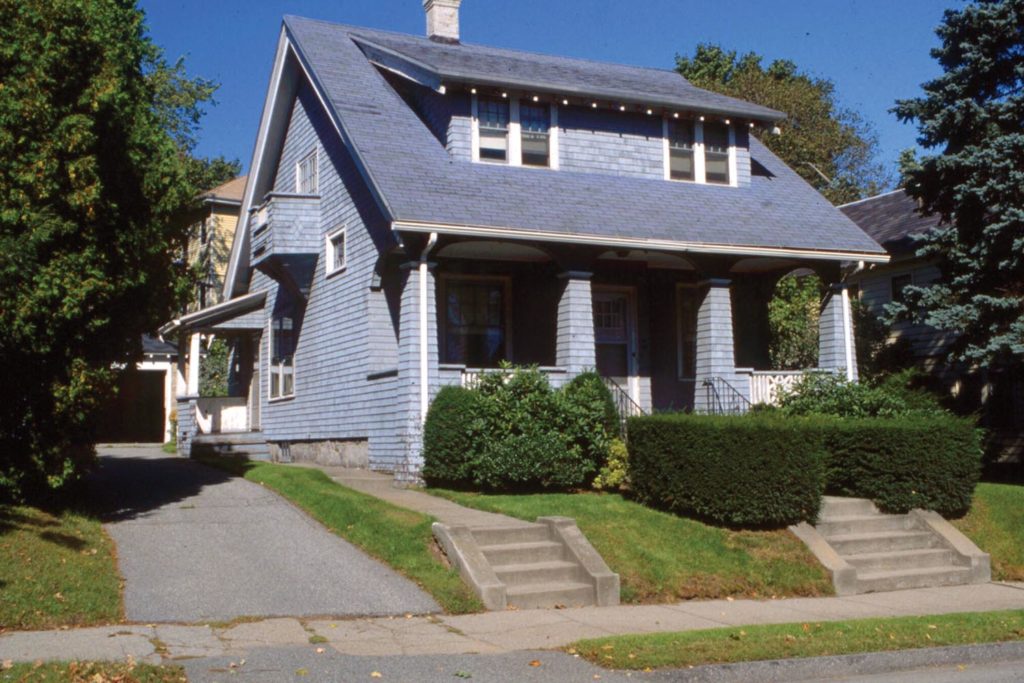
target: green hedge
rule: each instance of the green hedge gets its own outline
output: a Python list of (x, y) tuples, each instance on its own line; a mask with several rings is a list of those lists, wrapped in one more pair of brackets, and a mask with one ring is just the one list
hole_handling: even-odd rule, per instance
[(732, 417), (696, 415), (657, 415), (631, 418), (628, 425), (629, 473), (633, 490), (642, 502), (676, 512), (693, 514), (727, 526), (780, 526), (816, 517), (824, 488), (824, 464), (821, 451), (821, 433), (809, 420), (795, 419), (783, 420), (767, 416)]
[(904, 513), (914, 508), (930, 509), (949, 516), (960, 516), (969, 509), (974, 489), (980, 475), (982, 452), (981, 435), (970, 419), (945, 415), (941, 416), (910, 416), (894, 419), (829, 420), (823, 439), (827, 455), (828, 490), (838, 494), (872, 499), (883, 511)]
[(478, 487), (492, 490), (569, 489), (587, 486), (607, 460), (612, 428), (617, 428), (611, 395), (595, 373), (583, 373), (560, 391), (552, 390), (545, 375), (532, 368), (485, 373), (476, 389), (443, 388), (430, 407), (424, 429), (424, 478), (428, 484), (455, 487)]

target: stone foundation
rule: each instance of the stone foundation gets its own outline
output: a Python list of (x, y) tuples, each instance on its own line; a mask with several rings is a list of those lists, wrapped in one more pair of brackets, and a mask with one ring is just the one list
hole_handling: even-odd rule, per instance
[(353, 439), (351, 440), (334, 440), (301, 442), (297, 441), (289, 442), (287, 449), (282, 449), (280, 442), (273, 442), (269, 443), (271, 459), (276, 462), (311, 462), (325, 466), (339, 466), (355, 468), (369, 468), (369, 456), (368, 441), (364, 439)]

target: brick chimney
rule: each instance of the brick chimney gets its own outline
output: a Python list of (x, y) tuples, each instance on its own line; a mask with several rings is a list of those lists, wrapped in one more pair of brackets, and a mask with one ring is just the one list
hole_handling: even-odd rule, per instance
[(430, 39), (438, 42), (453, 43), (459, 43), (459, 7), (462, 0), (423, 0), (423, 4), (426, 15), (426, 27), (427, 35)]

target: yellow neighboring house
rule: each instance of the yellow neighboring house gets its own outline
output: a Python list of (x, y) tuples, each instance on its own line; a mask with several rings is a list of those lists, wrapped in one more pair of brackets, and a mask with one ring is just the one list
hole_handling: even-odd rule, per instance
[[(177, 394), (183, 390), (185, 380), (176, 364), (178, 349), (176, 345), (148, 335), (143, 338), (143, 360), (120, 377), (118, 395), (108, 406), (98, 423), (97, 442), (104, 443), (149, 442), (167, 442), (174, 439), (173, 413)], [(186, 307), (189, 313), (221, 302), (223, 281), (239, 214), (247, 176), (241, 176), (201, 194), (198, 208), (189, 218), (189, 242), (187, 246), (187, 263), (199, 268), (202, 273), (193, 298)]]

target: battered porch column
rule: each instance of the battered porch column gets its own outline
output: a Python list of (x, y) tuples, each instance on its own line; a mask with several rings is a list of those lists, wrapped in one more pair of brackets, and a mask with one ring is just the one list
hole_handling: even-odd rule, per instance
[(711, 278), (702, 283), (704, 291), (697, 315), (695, 363), (696, 385), (694, 407), (697, 412), (708, 412), (711, 407), (707, 390), (703, 385), (703, 381), (715, 378), (722, 378), (742, 394), (749, 395), (749, 387), (737, 386), (731, 296), (731, 280), (724, 278)]
[(556, 345), (556, 364), (567, 371), (569, 378), (596, 367), (595, 343), (591, 278), (593, 273), (582, 271), (568, 271), (559, 275), (564, 281), (564, 286), (558, 303)]
[(823, 369), (838, 371), (850, 381), (855, 381), (858, 377), (851, 307), (847, 283), (832, 284), (822, 305), (819, 323), (819, 357), (818, 366)]
[[(398, 394), (397, 399), (399, 423), (402, 436), (403, 450), (400, 461), (395, 465), (395, 479), (397, 483), (419, 483), (419, 472), (422, 466), (422, 424), (426, 416), (422, 408), (423, 377), (427, 377), (427, 392), (428, 398), (438, 384), (438, 346), (436, 292), (434, 269), (437, 263), (428, 262), (422, 270), (420, 261), (405, 263), (402, 267), (406, 274), (400, 301), (398, 377)], [(427, 325), (420, 324), (424, 319)]]
[(195, 333), (190, 336), (190, 345), (188, 357), (188, 375), (187, 394), (190, 396), (199, 396), (199, 386), (201, 355), (201, 334)]

